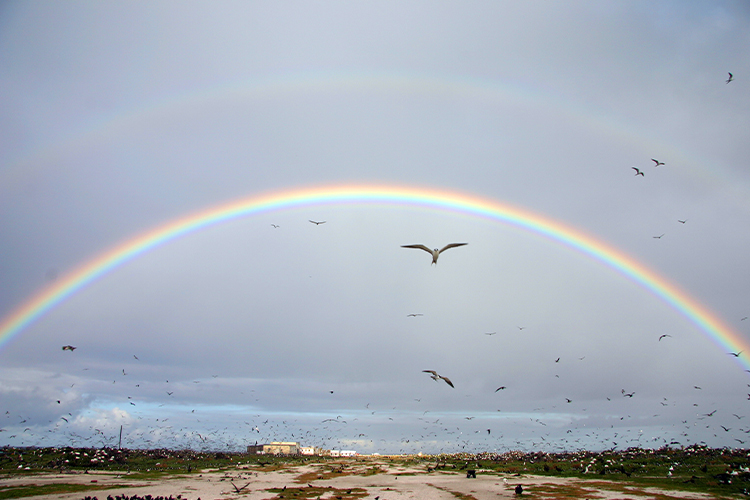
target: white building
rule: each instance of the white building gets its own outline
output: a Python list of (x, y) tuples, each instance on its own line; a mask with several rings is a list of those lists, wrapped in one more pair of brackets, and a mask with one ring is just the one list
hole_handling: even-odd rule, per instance
[(323, 450), (321, 448), (313, 446), (301, 446), (299, 449), (299, 453), (302, 455), (310, 456), (321, 455)]
[(340, 457), (352, 457), (358, 455), (357, 451), (351, 450), (339, 450), (338, 452)]

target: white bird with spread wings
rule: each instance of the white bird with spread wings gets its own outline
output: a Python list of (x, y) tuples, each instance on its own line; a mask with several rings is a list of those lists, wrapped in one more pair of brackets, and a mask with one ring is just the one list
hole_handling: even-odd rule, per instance
[(436, 371), (432, 370), (423, 370), (423, 372), (431, 374), (431, 378), (436, 381), (438, 381), (441, 379), (447, 383), (450, 387), (454, 388), (454, 386), (452, 382), (446, 377), (438, 374)]
[(448, 249), (456, 247), (461, 246), (467, 245), (469, 243), (450, 243), (445, 246), (439, 250), (436, 248), (431, 250), (423, 244), (403, 245), (400, 247), (405, 248), (412, 248), (421, 249), (431, 254), (432, 256), (432, 264), (436, 264), (440, 253)]

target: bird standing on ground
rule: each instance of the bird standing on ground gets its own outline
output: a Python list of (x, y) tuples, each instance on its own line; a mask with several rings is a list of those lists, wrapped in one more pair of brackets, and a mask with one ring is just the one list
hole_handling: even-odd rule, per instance
[(444, 380), (447, 384), (453, 388), (454, 388), (454, 386), (452, 382), (446, 377), (439, 375), (436, 371), (432, 370), (423, 370), (423, 372), (427, 373), (431, 373), (431, 378), (436, 381), (440, 379)]
[(448, 249), (456, 247), (461, 246), (467, 245), (469, 243), (450, 243), (445, 246), (439, 250), (436, 248), (431, 250), (423, 244), (403, 245), (400, 247), (405, 248), (412, 248), (421, 249), (431, 254), (432, 256), (432, 260), (431, 264), (436, 264), (440, 253)]

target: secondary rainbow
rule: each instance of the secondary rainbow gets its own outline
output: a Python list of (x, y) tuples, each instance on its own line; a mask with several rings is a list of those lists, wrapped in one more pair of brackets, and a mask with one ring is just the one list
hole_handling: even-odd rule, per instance
[[(626, 254), (576, 229), (557, 221), (505, 203), (455, 191), (403, 186), (369, 185), (335, 185), (286, 190), (250, 197), (213, 207), (173, 221), (130, 239), (86, 263), (24, 303), (0, 323), (0, 348), (40, 317), (89, 284), (129, 261), (164, 244), (201, 229), (235, 219), (271, 211), (320, 204), (377, 204), (418, 206), (430, 209), (462, 213), (504, 223), (533, 233), (588, 256), (619, 273), (653, 293), (699, 328), (721, 348), (729, 352), (750, 351), (747, 342), (695, 299), (653, 271)], [(742, 358), (737, 359), (749, 369), (750, 364)]]

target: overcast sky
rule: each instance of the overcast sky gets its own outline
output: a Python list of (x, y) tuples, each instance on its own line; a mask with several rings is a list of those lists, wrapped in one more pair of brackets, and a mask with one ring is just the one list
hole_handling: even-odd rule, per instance
[[(705, 330), (649, 290), (605, 264), (539, 234), (468, 213), (416, 207), (410, 203), (306, 204), (248, 216), (190, 233), (131, 260), (82, 289), (0, 345), (0, 445), (116, 445), (121, 425), (124, 446), (239, 450), (249, 443), (283, 440), (365, 453), (596, 449), (705, 443), (711, 446), (750, 447), (750, 319), (750, 101), (750, 9), (746, 2), (680, 2), (668, 2), (126, 2), (3, 2), (0, 13), (0, 322), (87, 263), (148, 231), (226, 203), (294, 189), (357, 184), (448, 190), (527, 211), (576, 229), (632, 258), (705, 308), (749, 349), (735, 357)], [(418, 243), (440, 248), (451, 241), (469, 244), (443, 252), (437, 265), (422, 251), (399, 246)], [(454, 388), (421, 370), (435, 370), (452, 381)]]

